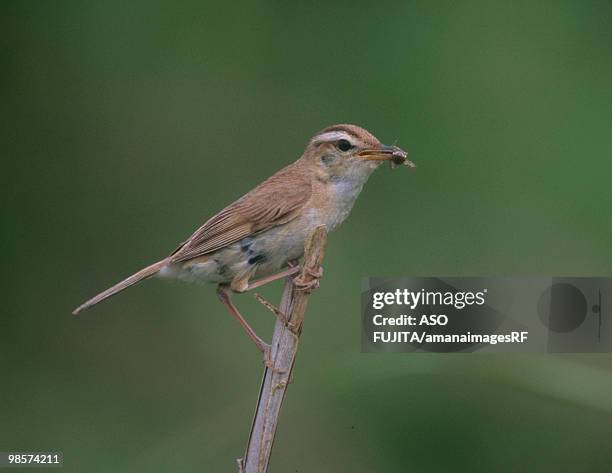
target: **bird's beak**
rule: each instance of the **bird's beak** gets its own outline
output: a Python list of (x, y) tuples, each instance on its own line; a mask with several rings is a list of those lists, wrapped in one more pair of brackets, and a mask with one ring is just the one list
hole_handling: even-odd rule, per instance
[(356, 155), (367, 160), (378, 161), (391, 161), (392, 164), (397, 165), (403, 164), (404, 165), (411, 168), (415, 168), (416, 166), (413, 162), (407, 159), (408, 153), (397, 146), (390, 146), (382, 144), (377, 148), (362, 150)]

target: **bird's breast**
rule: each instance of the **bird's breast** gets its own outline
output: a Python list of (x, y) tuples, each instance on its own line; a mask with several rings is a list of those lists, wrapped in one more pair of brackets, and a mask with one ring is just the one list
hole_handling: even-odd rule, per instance
[(333, 231), (347, 218), (352, 209), (355, 202), (363, 187), (364, 182), (360, 180), (348, 179), (330, 179), (318, 200), (313, 206), (312, 218), (314, 227), (321, 224), (326, 225), (328, 231)]

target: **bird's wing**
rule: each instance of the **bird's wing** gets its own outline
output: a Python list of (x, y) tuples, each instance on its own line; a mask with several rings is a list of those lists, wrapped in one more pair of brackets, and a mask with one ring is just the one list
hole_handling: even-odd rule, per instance
[(312, 192), (310, 180), (305, 177), (303, 173), (292, 165), (278, 172), (247, 194), (215, 215), (202, 226), (170, 256), (170, 262), (177, 262), (189, 260), (215, 251), (251, 235), (288, 222), (297, 216), (304, 205), (310, 198)]

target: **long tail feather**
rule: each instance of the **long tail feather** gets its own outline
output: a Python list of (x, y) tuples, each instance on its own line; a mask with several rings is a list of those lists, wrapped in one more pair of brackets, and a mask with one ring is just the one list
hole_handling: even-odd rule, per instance
[(84, 310), (89, 308), (108, 298), (129, 287), (157, 273), (161, 268), (167, 264), (167, 260), (164, 259), (145, 268), (132, 275), (108, 289), (102, 292), (84, 303), (74, 310), (73, 314), (77, 314)]

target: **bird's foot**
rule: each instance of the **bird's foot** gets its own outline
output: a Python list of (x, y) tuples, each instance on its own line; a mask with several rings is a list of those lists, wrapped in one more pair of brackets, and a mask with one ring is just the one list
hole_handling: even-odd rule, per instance
[(307, 292), (311, 292), (319, 288), (320, 284), (319, 280), (323, 275), (323, 267), (319, 267), (315, 269), (305, 268), (305, 275), (300, 275), (293, 279), (293, 283), (295, 287), (299, 290)]
[(287, 371), (276, 367), (272, 359), (271, 352), (271, 346), (267, 344), (262, 348), (263, 356), (263, 361), (267, 368), (271, 370), (273, 373), (277, 373), (281, 374)]

